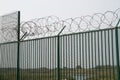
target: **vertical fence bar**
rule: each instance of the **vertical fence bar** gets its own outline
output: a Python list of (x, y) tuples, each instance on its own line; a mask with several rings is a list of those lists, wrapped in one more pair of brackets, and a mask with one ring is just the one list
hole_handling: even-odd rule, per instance
[(101, 76), (103, 80), (104, 80), (104, 66), (102, 65), (104, 65), (103, 52), (103, 31), (101, 31), (101, 54), (102, 66), (101, 64), (102, 68), (102, 75)]
[(64, 51), (65, 46), (64, 48), (65, 44), (63, 43), (64, 41), (64, 36), (60, 37), (62, 38), (62, 45), (61, 43), (62, 47), (62, 57), (63, 57), (61, 61), (62, 61), (62, 67), (63, 65), (62, 74), (63, 74), (62, 76), (64, 79), (66, 75), (65, 74), (66, 70), (65, 65), (65, 54), (64, 53), (65, 49)]
[[(77, 62), (77, 66), (81, 66), (78, 64), (78, 59), (80, 58), (78, 57), (78, 45), (79, 43), (78, 43), (78, 34), (76, 35), (76, 38), (75, 38), (75, 44), (76, 44), (76, 53), (75, 54), (76, 54), (77, 61), (76, 61)], [(78, 70), (79, 70), (79, 68), (77, 68), (77, 75), (78, 75)], [(78, 79), (78, 76), (77, 76), (77, 79)], [(76, 69), (75, 69), (76, 70)], [(75, 71), (76, 72), (76, 71)]]
[(85, 69), (84, 67), (85, 71), (85, 74), (83, 71), (83, 74), (87, 75), (88, 74), (87, 67), (87, 60), (88, 56), (87, 55), (87, 33), (85, 33), (85, 39), (84, 37), (85, 41), (85, 46), (84, 47), (85, 53), (84, 57), (85, 56), (84, 60), (85, 58)]
[[(82, 47), (82, 54), (81, 52), (82, 57), (81, 55), (83, 67), (82, 74), (84, 74), (84, 68), (85, 70), (84, 61), (84, 53), (85, 55), (84, 48), (84, 42), (85, 44), (84, 38), (84, 34), (82, 34), (82, 45), (81, 43)], [(82, 77), (81, 78), (82, 80)]]
[(66, 36), (63, 36), (63, 55), (64, 63), (63, 63), (65, 70), (64, 74), (66, 79), (67, 75), (66, 77), (67, 74), (67, 59), (66, 46), (67, 46), (66, 43), (67, 43), (66, 40)]
[[(68, 45), (67, 47), (68, 43), (68, 38), (69, 37), (65, 36), (65, 42), (67, 43), (63, 43), (67, 46), (65, 46), (66, 50), (65, 52), (66, 54), (66, 69), (67, 67), (68, 68), (67, 63), (68, 65), (68, 60), (67, 62), (68, 58), (67, 56), (68, 54)], [(68, 69), (66, 71), (66, 77), (67, 79)]]
[(67, 47), (68, 53), (67, 52), (68, 55), (68, 68), (69, 66), (68, 73), (68, 79), (70, 79), (70, 34), (68, 37), (68, 45), (67, 43), (68, 47), (68, 49)]
[[(49, 58), (50, 54), (49, 54), (50, 49), (49, 48), (50, 48), (50, 38), (47, 39), (48, 45), (47, 45), (47, 61), (46, 62), (48, 65), (47, 64), (49, 70), (50, 67), (49, 67), (50, 66), (50, 58)], [(47, 72), (48, 75), (47, 76), (48, 77), (48, 80), (49, 80), (50, 72), (49, 71)], [(43, 66), (44, 66), (44, 62), (45, 62), (44, 59), (43, 60), (42, 62), (43, 62)], [(43, 52), (42, 52), (45, 58), (45, 55), (44, 55), (44, 50), (43, 50)], [(43, 76), (43, 80), (45, 79), (45, 76)], [(44, 42), (44, 38), (42, 43)], [(43, 46), (45, 46), (42, 44)], [(44, 48), (43, 48), (44, 49)]]
[[(93, 62), (94, 61), (93, 57), (94, 59), (93, 54), (94, 53), (93, 50), (94, 49), (93, 46), (94, 46), (93, 43), (93, 32), (91, 32), (91, 57), (92, 61), (91, 59), (92, 66), (91, 71), (93, 72), (89, 73), (90, 77), (92, 77), (93, 80), (94, 80), (93, 76), (94, 78), (93, 74), (94, 75), (93, 65), (94, 67)], [(88, 41), (90, 39), (89, 37)], [(89, 34), (90, 34), (90, 33), (89, 32)], [(90, 55), (90, 52), (89, 53)], [(90, 65), (90, 62), (89, 63)], [(90, 69), (90, 68), (89, 67), (89, 69)], [(93, 75), (90, 75), (91, 74)]]
[[(81, 69), (82, 67), (82, 63), (81, 65), (82, 61), (82, 57), (81, 59), (82, 55), (82, 37), (81, 39), (82, 35), (83, 34), (79, 34), (79, 53), (80, 63)], [(82, 70), (80, 70), (80, 75), (82, 72)], [(81, 80), (81, 77), (80, 78)]]
[(20, 11), (18, 11), (18, 39), (17, 52), (17, 73), (16, 80), (17, 80), (21, 79), (19, 77), (19, 59), (20, 47)]
[(74, 56), (74, 63), (73, 70), (74, 68), (73, 75), (77, 74), (76, 73), (76, 68), (75, 70), (76, 66), (76, 46), (75, 41), (76, 37), (77, 36), (73, 35), (73, 39), (74, 43), (73, 41), (74, 48), (74, 52), (73, 50)]
[(97, 52), (98, 56), (97, 54), (98, 58), (97, 56), (98, 60), (98, 68), (97, 72), (98, 70), (99, 80), (100, 78), (100, 38), (99, 33), (101, 32), (97, 32), (97, 43), (98, 41), (97, 45), (98, 49), (98, 54)]
[[(50, 38), (50, 51), (49, 49), (50, 55), (49, 53), (50, 59), (50, 68), (48, 69), (51, 69), (52, 65), (51, 67), (52, 63), (51, 56), (52, 51), (51, 53), (52, 49), (52, 38)], [(49, 74), (51, 76), (51, 70)], [(50, 80), (51, 80), (51, 78), (50, 76)]]
[(120, 80), (120, 74), (119, 61), (119, 43), (118, 39), (119, 41), (118, 36), (118, 26), (120, 22), (120, 20), (119, 18), (118, 22), (115, 27), (115, 40), (116, 52), (116, 57), (117, 69), (117, 80)]
[[(97, 33), (95, 31), (94, 33), (94, 37), (95, 43), (94, 41), (95, 50), (94, 48), (95, 54), (95, 66), (97, 66), (97, 57), (96, 59), (97, 54), (96, 56), (97, 50), (96, 51), (97, 44), (96, 46), (97, 42), (97, 36), (96, 38)], [(97, 79), (97, 68), (95, 70), (95, 75), (96, 73), (95, 77), (96, 75), (95, 79)]]
[(57, 58), (57, 75), (58, 79), (56, 80), (60, 80), (60, 55), (59, 46), (60, 48), (59, 43), (59, 36), (58, 34), (57, 41), (57, 48), (58, 46), (57, 53), (58, 53)]
[(108, 30), (108, 52), (109, 58), (108, 56), (109, 61), (108, 64), (109, 62), (108, 69), (108, 75), (109, 77), (110, 75), (109, 80), (111, 80), (111, 68), (110, 70), (109, 65), (111, 67), (110, 54), (111, 54), (110, 49), (110, 33), (109, 35), (110, 31), (109, 33), (110, 30)]
[(106, 79), (108, 79), (107, 70), (107, 46), (106, 42), (107, 44), (106, 39), (106, 31), (104, 31), (104, 40), (105, 44), (104, 42), (105, 49), (104, 54), (105, 52), (105, 68), (106, 66), (105, 70), (106, 74), (104, 75), (106, 75)]
[(88, 74), (90, 74), (90, 33), (88, 33), (88, 54), (89, 66)]
[(117, 68), (117, 80), (120, 80), (120, 74), (119, 61), (119, 48), (118, 35), (118, 27), (116, 27), (115, 30), (115, 40), (116, 44), (115, 42), (116, 46), (116, 56)]
[(58, 79), (56, 80), (60, 80), (60, 48), (59, 50), (60, 46), (60, 36), (61, 32), (65, 29), (66, 26), (64, 26), (58, 34), (57, 39), (57, 54), (58, 52), (57, 59), (57, 75)]
[[(40, 63), (41, 61), (41, 68), (44, 66), (44, 61), (43, 63), (44, 59), (44, 57), (43, 50), (44, 52), (43, 48), (44, 50), (43, 42), (44, 44), (44, 39), (41, 39), (40, 43), (41, 41), (41, 52), (40, 50), (41, 54), (41, 58), (40, 56), (41, 60)], [(42, 79), (40, 80), (44, 80), (44, 76), (39, 77)], [(48, 42), (49, 37), (47, 40)], [(42, 71), (40, 68), (41, 73)], [(49, 42), (47, 43), (49, 44)], [(49, 47), (49, 45), (47, 46)], [(48, 51), (48, 47), (47, 50)], [(48, 52), (46, 53), (48, 54)], [(47, 58), (48, 60), (48, 57)], [(48, 63), (47, 62), (47, 64), (48, 64)], [(48, 67), (49, 67), (49, 66), (48, 65)]]
[(69, 58), (70, 64), (70, 75), (69, 80), (71, 77), (72, 74), (73, 76), (72, 69), (72, 63), (73, 65), (72, 59), (73, 61), (72, 56), (73, 58), (72, 51), (73, 51), (72, 46), (73, 46), (72, 42), (73, 40), (72, 39), (72, 35), (70, 35), (70, 49), (69, 47), (70, 50), (70, 54), (69, 52), (70, 56)]
[(114, 66), (115, 68), (114, 63), (114, 52), (113, 45), (114, 45), (113, 38), (113, 28), (111, 31), (111, 43), (112, 55), (112, 77), (113, 75), (112, 79), (114, 80), (115, 78), (114, 74), (115, 75), (114, 71), (115, 73), (115, 69)]

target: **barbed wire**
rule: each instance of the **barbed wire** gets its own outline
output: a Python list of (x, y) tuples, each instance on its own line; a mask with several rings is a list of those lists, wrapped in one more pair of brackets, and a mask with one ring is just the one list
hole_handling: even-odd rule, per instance
[[(107, 11), (103, 13), (96, 13), (91, 16), (90, 15), (79, 17), (62, 20), (58, 17), (54, 16), (50, 16), (42, 18), (37, 18), (29, 21), (23, 22), (21, 22), (20, 31), (20, 36), (22, 39), (22, 40), (38, 38), (44, 37), (53, 36), (57, 35), (64, 26), (66, 26), (64, 30), (62, 31), (61, 35), (65, 34), (81, 32), (93, 30), (97, 30), (107, 28), (111, 28), (115, 27), (115, 26), (120, 18), (120, 8), (116, 9), (118, 10), (112, 11)], [(16, 13), (13, 13), (6, 15), (0, 17), (0, 43), (6, 42), (17, 41), (18, 19), (18, 12), (14, 12)], [(120, 27), (120, 24), (119, 25)]]
[(65, 26), (66, 26), (66, 27), (61, 34), (61, 35), (64, 34), (74, 33), (78, 32), (82, 32), (92, 30), (97, 30), (105, 28), (110, 28), (115, 27), (115, 26), (120, 18), (120, 8), (116, 9), (118, 10), (112, 11), (107, 11), (104, 13), (96, 13), (91, 16), (89, 15), (80, 17), (65, 19), (67, 20), (60, 20), (58, 17), (54, 16), (50, 16), (42, 18), (35, 19), (30, 21), (24, 22), (21, 23), (21, 36), (26, 33), (26, 37), (23, 39), (28, 39), (35, 38), (44, 37), (57, 35), (61, 29)]

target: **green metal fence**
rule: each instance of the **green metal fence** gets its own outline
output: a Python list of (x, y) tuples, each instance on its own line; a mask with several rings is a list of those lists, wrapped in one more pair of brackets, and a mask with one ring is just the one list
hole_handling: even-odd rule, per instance
[[(117, 48), (115, 34), (115, 28), (112, 29), (108, 29), (95, 31), (91, 31), (82, 33), (71, 34), (67, 35), (63, 35), (59, 37), (59, 57), (58, 54), (58, 38), (57, 36), (45, 38), (35, 39), (31, 40), (23, 41), (20, 42), (20, 64), (19, 69), (20, 71), (19, 80), (56, 80), (59, 75), (60, 80), (65, 79), (70, 80), (74, 80), (75, 77), (79, 79), (79, 76), (83, 76), (89, 79), (90, 80), (117, 80), (119, 69), (118, 63), (117, 61), (120, 55), (118, 56), (116, 49)], [(2, 64), (1, 72), (1, 76), (0, 78), (3, 80), (16, 80), (16, 76), (17, 50), (17, 42), (12, 43), (1, 44), (0, 46), (0, 50), (2, 54), (1, 60)], [(118, 32), (120, 32), (120, 29), (118, 29)], [(57, 74), (59, 70), (59, 74), (57, 76)], [(58, 61), (58, 56), (59, 58), (59, 62)], [(58, 64), (59, 64), (59, 68), (58, 69)]]
[(7, 14), (0, 17), (0, 80), (16, 80), (18, 72), (17, 69), (18, 71), (17, 66), (17, 58), (18, 60), (17, 56), (18, 54), (17, 50), (18, 52), (18, 46), (17, 48), (18, 42), (17, 44), (18, 39), (17, 41), (18, 35), (17, 36), (18, 32), (18, 25), (20, 22), (18, 17), (19, 13), (20, 12), (15, 12), (13, 13)]
[[(120, 61), (120, 51), (119, 53), (120, 47), (120, 27), (116, 26), (116, 27), (104, 29), (94, 30), (89, 30), (84, 32), (80, 32), (69, 34), (65, 34), (56, 36), (44, 37), (45, 38), (30, 39), (21, 41), (19, 36), (17, 41), (1, 43), (0, 44), (0, 80), (120, 80)], [(20, 25), (18, 22), (18, 26)], [(19, 29), (18, 32), (20, 31)]]

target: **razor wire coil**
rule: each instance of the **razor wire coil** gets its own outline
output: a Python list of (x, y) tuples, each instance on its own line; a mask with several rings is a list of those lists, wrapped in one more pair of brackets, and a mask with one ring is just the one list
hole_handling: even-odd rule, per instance
[[(22, 39), (23, 40), (39, 38), (44, 37), (53, 36), (57, 35), (64, 26), (66, 26), (64, 30), (62, 31), (61, 35), (66, 34), (81, 32), (83, 32), (93, 30), (98, 30), (106, 28), (114, 28), (120, 18), (120, 8), (116, 9), (118, 10), (112, 11), (107, 11), (103, 13), (96, 13), (91, 16), (89, 15), (83, 16), (81, 17), (71, 18), (63, 20), (62, 20), (58, 17), (54, 16), (50, 16), (41, 18), (37, 18), (29, 21), (21, 22), (20, 27), (20, 36)], [(17, 12), (14, 13), (6, 15), (0, 17), (0, 43), (6, 42), (17, 41), (18, 23), (18, 16)], [(23, 36), (24, 34), (24, 38)], [(119, 25), (120, 27), (120, 24)]]
[(89, 15), (80, 17), (65, 19), (67, 20), (62, 20), (59, 18), (55, 16), (50, 16), (42, 18), (40, 18), (29, 21), (21, 23), (21, 36), (27, 32), (26, 39), (37, 38), (42, 37), (53, 36), (58, 34), (59, 32), (63, 27), (63, 26), (67, 26), (66, 27), (62, 33), (60, 34), (67, 34), (71, 33), (82, 32), (92, 30), (97, 30), (107, 28), (111, 28), (115, 27), (115, 26), (117, 22), (120, 18), (120, 8), (116, 9), (118, 10), (112, 11), (107, 11), (104, 13), (96, 13), (91, 16)]

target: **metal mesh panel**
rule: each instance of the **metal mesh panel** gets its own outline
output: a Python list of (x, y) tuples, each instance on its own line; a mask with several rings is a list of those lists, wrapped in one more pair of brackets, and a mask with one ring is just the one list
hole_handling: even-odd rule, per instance
[(17, 41), (17, 32), (18, 18), (18, 12), (13, 12), (15, 13), (8, 14), (0, 17), (0, 43), (10, 42), (13, 41)]
[(16, 42), (18, 38), (17, 38), (18, 22), (18, 12), (13, 12), (15, 13), (9, 13), (11, 14), (4, 15), (0, 17), (0, 80), (16, 80), (17, 64), (17, 42)]

